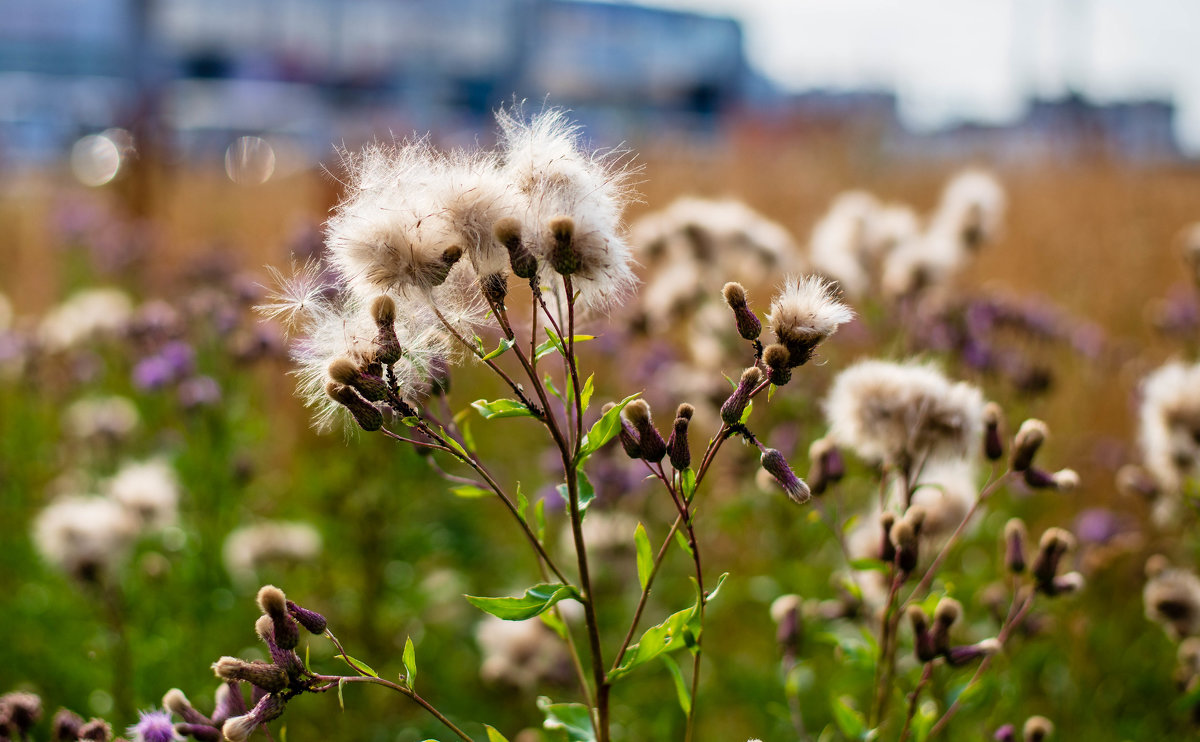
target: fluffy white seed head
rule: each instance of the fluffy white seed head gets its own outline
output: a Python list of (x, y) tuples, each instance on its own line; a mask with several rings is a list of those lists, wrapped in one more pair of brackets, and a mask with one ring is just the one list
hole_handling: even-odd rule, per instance
[(256, 580), (258, 571), (269, 565), (278, 563), (301, 564), (313, 560), (320, 554), (322, 543), (321, 535), (312, 525), (296, 522), (266, 522), (239, 528), (231, 532), (226, 538), (223, 548), (223, 559), (227, 570), (237, 583), (251, 586)]
[(873, 462), (900, 464), (926, 456), (932, 461), (943, 458), (974, 459), (979, 449), (983, 426), (984, 398), (978, 389), (964, 382), (951, 382), (933, 365), (912, 361), (902, 363), (868, 360), (853, 365), (838, 375), (824, 403), (830, 434), (838, 444), (855, 451), (860, 457)]
[(548, 260), (556, 240), (553, 224), (564, 217), (572, 220), (572, 246), (579, 267), (572, 275), (573, 286), (579, 293), (583, 306), (603, 311), (629, 293), (635, 284), (631, 251), (620, 230), (620, 216), (629, 194), (629, 171), (618, 166), (618, 153), (589, 152), (584, 148), (580, 128), (569, 121), (562, 110), (549, 109), (527, 119), (519, 109), (501, 111), (496, 115), (501, 131), (501, 147), (505, 173), (528, 204), (523, 221), (523, 238), (540, 263), (544, 285), (557, 287), (559, 280)]
[(159, 529), (175, 524), (177, 517), (179, 494), (179, 486), (177, 476), (167, 460), (161, 457), (145, 461), (124, 463), (108, 483), (107, 495), (128, 509), (142, 528)]
[(787, 278), (779, 293), (773, 298), (768, 318), (771, 327), (780, 343), (787, 347), (791, 358), (790, 363), (794, 366), (805, 362), (817, 344), (834, 333), (840, 325), (850, 321), (854, 315), (853, 311), (838, 299), (836, 288), (824, 278), (817, 276)]
[(1146, 376), (1141, 385), (1141, 401), (1138, 419), (1138, 440), (1144, 465), (1164, 493), (1176, 496), (1181, 490), (1185, 481), (1200, 474), (1200, 364), (1187, 364), (1173, 360)]
[(117, 502), (108, 498), (92, 496), (67, 496), (58, 498), (37, 515), (33, 525), (33, 537), (38, 550), (46, 560), (76, 579), (93, 580), (109, 574), (126, 558), (137, 533), (137, 522), (127, 509)]

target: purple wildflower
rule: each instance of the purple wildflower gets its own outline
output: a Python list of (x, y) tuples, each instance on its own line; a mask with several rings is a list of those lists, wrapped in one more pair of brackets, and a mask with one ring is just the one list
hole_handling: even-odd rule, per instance
[(128, 728), (127, 733), (135, 742), (174, 742), (180, 739), (175, 732), (170, 712), (163, 710), (140, 711), (138, 724)]

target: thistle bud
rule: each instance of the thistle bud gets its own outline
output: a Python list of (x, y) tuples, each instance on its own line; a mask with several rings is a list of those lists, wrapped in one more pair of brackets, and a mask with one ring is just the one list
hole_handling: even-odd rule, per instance
[(374, 342), (375, 350), (375, 360), (385, 366), (389, 366), (399, 361), (402, 356), (402, 349), (395, 330), (396, 309), (394, 300), (390, 296), (380, 295), (373, 300), (370, 310), (378, 329)]
[(389, 390), (383, 379), (376, 375), (365, 372), (347, 357), (341, 357), (332, 361), (327, 368), (328, 377), (337, 383), (354, 388), (364, 399), (373, 402), (387, 400)]
[(809, 452), (811, 466), (807, 480), (814, 494), (819, 495), (825, 491), (830, 483), (834, 483), (840, 480), (844, 475), (844, 461), (835, 443), (829, 438), (822, 438), (815, 441), (810, 445)]
[(947, 664), (953, 667), (960, 667), (999, 652), (1002, 644), (995, 638), (990, 638), (972, 645), (951, 647), (945, 654)]
[(1125, 465), (1118, 470), (1116, 477), (1116, 488), (1122, 494), (1128, 496), (1135, 496), (1151, 500), (1159, 494), (1159, 487), (1152, 477), (1141, 467), (1134, 465)]
[(1014, 517), (1005, 524), (1005, 563), (1008, 570), (1016, 575), (1025, 571), (1027, 565), (1025, 551), (1025, 543), (1027, 539), (1027, 532), (1024, 522)]
[(489, 302), (502, 307), (507, 294), (507, 275), (501, 272), (483, 276), (478, 279), (478, 282), (481, 292)]
[(289, 600), (286, 603), (288, 611), (295, 620), (309, 632), (315, 635), (320, 635), (324, 634), (327, 624), (325, 617), (319, 613), (302, 607)]
[(791, 500), (797, 504), (805, 504), (811, 497), (811, 491), (805, 482), (795, 475), (781, 452), (775, 449), (764, 449), (761, 456), (760, 461), (762, 468), (772, 475), (783, 488)]
[(1013, 471), (1023, 472), (1031, 466), (1035, 455), (1047, 437), (1048, 428), (1042, 421), (1035, 419), (1028, 419), (1023, 422), (1014, 439), (1010, 465)]
[(987, 459), (995, 462), (1004, 456), (1003, 434), (1003, 411), (999, 404), (990, 401), (984, 408), (985, 433), (984, 438), (984, 452)]
[(722, 292), (726, 302), (733, 311), (738, 332), (744, 339), (752, 341), (757, 340), (761, 333), (762, 327), (761, 322), (748, 305), (745, 289), (740, 283), (731, 282), (724, 285)]
[(55, 742), (73, 742), (79, 738), (79, 732), (85, 721), (77, 714), (67, 709), (63, 708), (56, 713), (52, 721), (52, 736)]
[(673, 430), (667, 442), (668, 457), (673, 468), (678, 471), (682, 471), (688, 468), (691, 462), (691, 456), (688, 441), (688, 430), (691, 418), (694, 413), (694, 407), (685, 403), (678, 408), (676, 417), (673, 424)]
[(659, 462), (666, 454), (666, 443), (654, 427), (649, 406), (644, 400), (636, 399), (627, 404), (623, 412), (637, 433), (641, 458), (650, 462)]
[(770, 371), (768, 376), (770, 383), (778, 387), (786, 384), (791, 380), (792, 374), (789, 353), (785, 345), (777, 343), (767, 346), (763, 352), (763, 361)]
[(574, 220), (568, 216), (559, 216), (550, 220), (549, 226), (553, 239), (553, 243), (549, 250), (548, 259), (555, 272), (565, 276), (575, 273), (580, 268), (580, 259), (573, 240), (575, 228)]
[(1028, 486), (1033, 489), (1049, 489), (1059, 491), (1071, 491), (1079, 485), (1079, 476), (1074, 470), (1065, 469), (1052, 473), (1047, 472), (1036, 467), (1031, 466), (1023, 471), (1023, 479)]
[(1076, 571), (1072, 571), (1065, 574), (1054, 577), (1050, 583), (1043, 591), (1047, 596), (1052, 597), (1063, 595), (1068, 595), (1080, 591), (1084, 586), (1086, 581), (1083, 575)]
[(914, 649), (917, 659), (923, 663), (931, 661), (937, 657), (932, 638), (929, 632), (929, 617), (921, 607), (915, 604), (908, 606), (907, 615), (912, 626), (914, 637)]
[(1045, 717), (1039, 716), (1033, 716), (1026, 720), (1023, 729), (1023, 734), (1024, 742), (1042, 742), (1053, 733), (1054, 727), (1053, 723)]
[(196, 710), (181, 690), (177, 688), (173, 688), (166, 693), (162, 700), (163, 708), (184, 720), (187, 724), (204, 725), (211, 725), (211, 720)]
[(326, 392), (332, 399), (348, 409), (359, 426), (367, 432), (377, 431), (382, 427), (383, 419), (381, 411), (376, 407), (359, 396), (351, 387), (331, 382), (326, 385)]
[(1058, 570), (1061, 559), (1074, 545), (1074, 538), (1070, 533), (1060, 528), (1051, 528), (1046, 530), (1040, 539), (1039, 550), (1032, 564), (1031, 572), (1037, 583), (1039, 590), (1052, 589), (1052, 583)]
[(1012, 723), (1003, 725), (997, 729), (993, 735), (994, 742), (1016, 742), (1016, 733), (1014, 725)]
[(935, 653), (941, 655), (945, 655), (950, 651), (949, 638), (950, 629), (958, 620), (962, 613), (961, 603), (952, 598), (942, 598), (936, 607), (933, 619), (934, 623), (931, 633), (931, 638)]
[(799, 595), (790, 594), (782, 596), (774, 601), (770, 608), (770, 613), (777, 626), (776, 639), (786, 660), (794, 662), (799, 653), (803, 627), (801, 613), (802, 604)]
[(228, 681), (218, 687), (214, 696), (214, 710), (212, 716), (213, 725), (221, 726), (226, 719), (246, 713), (247, 709), (240, 689), (236, 681)]
[(890, 537), (891, 530), (897, 520), (895, 514), (890, 512), (885, 512), (880, 515), (880, 523), (882, 527), (882, 541), (880, 551), (880, 557), (881, 561), (890, 564), (894, 562), (896, 557), (896, 549)]
[(919, 553), (918, 538), (916, 531), (912, 523), (907, 518), (901, 518), (892, 525), (889, 534), (890, 541), (895, 551), (894, 562), (902, 573), (906, 575), (912, 572), (917, 566)]
[(272, 585), (266, 585), (261, 588), (257, 597), (258, 604), (262, 611), (271, 618), (272, 622), (274, 641), (279, 647), (286, 650), (293, 649), (298, 645), (299, 639), (298, 627), (287, 611), (287, 602), (283, 591)]
[(225, 656), (212, 665), (215, 675), (224, 680), (233, 680), (247, 682), (268, 692), (276, 692), (285, 689), (288, 684), (288, 676), (284, 669), (273, 664), (259, 661), (248, 662), (237, 658)]
[(277, 718), (283, 713), (285, 706), (285, 700), (274, 694), (263, 696), (249, 713), (228, 719), (222, 726), (222, 733), (228, 742), (244, 742), (254, 731), (259, 726)]
[(745, 369), (737, 386), (734, 391), (722, 406), (720, 411), (722, 420), (729, 426), (738, 424), (750, 400), (751, 393), (761, 381), (762, 373), (757, 367), (753, 366)]
[[(636, 460), (641, 458), (641, 449), (637, 434), (623, 414), (619, 417), (620, 427), (618, 433), (618, 437), (624, 451), (629, 458)], [(602, 409), (602, 414), (608, 413), (611, 409), (615, 407), (615, 403), (606, 403)]]
[(462, 256), (463, 250), (459, 245), (451, 245), (445, 249), (436, 263), (432, 266), (430, 274), (430, 286), (438, 286), (444, 283), (450, 271)]
[(514, 275), (527, 280), (535, 278), (537, 271), (537, 260), (522, 241), (520, 224), (516, 219), (509, 217), (497, 221), (494, 228), (494, 235), (497, 241), (507, 250)]
[(201, 742), (222, 742), (222, 734), (219, 728), (209, 725), (190, 723), (178, 723), (174, 725), (174, 731), (179, 735), (186, 737), (190, 737)]
[(18, 691), (5, 694), (0, 697), (0, 723), (6, 723), (15, 729), (19, 737), (25, 738), (32, 727), (42, 717), (42, 703), (40, 697), (31, 693)]
[(78, 731), (78, 740), (94, 742), (110, 742), (112, 739), (112, 730), (110, 725), (102, 719), (96, 718), (92, 718), (81, 726)]

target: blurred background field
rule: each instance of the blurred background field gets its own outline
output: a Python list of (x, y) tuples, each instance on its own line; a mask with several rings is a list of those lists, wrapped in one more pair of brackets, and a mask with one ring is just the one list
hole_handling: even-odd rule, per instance
[[(1139, 105), (1058, 91), (1013, 120), (915, 133), (896, 117), (896, 99), (872, 90), (765, 94), (745, 59), (740, 26), (733, 19), (592, 3), (513, 3), (490, 13), (468, 13), (472, 27), (515, 16), (564, 33), (528, 69), (548, 72), (480, 81), (486, 54), (469, 73), (452, 73), (455, 54), (435, 55), (438, 64), (392, 58), (382, 37), (358, 62), (376, 64), (374, 78), (333, 79), (368, 67), (294, 65), (288, 84), (309, 86), (321, 101), (298, 120), (322, 122), (296, 134), (270, 119), (239, 119), (241, 74), (253, 60), (240, 49), (187, 44), (189, 27), (210, 42), (222, 27), (190, 3), (149, 3), (166, 24), (141, 31), (123, 15), (98, 44), (150, 37), (152, 55), (171, 47), (164, 38), (189, 52), (173, 73), (148, 82), (122, 70), (161, 70), (142, 59), (112, 59), (104, 78), (120, 82), (104, 107), (112, 120), (71, 119), (43, 104), (29, 107), (47, 118), (4, 120), (0, 291), (12, 303), (12, 320), (0, 326), (0, 692), (26, 688), (42, 695), (51, 714), (60, 705), (126, 725), (173, 686), (204, 708), (215, 685), (209, 665), (224, 654), (254, 657), (254, 593), (273, 581), (292, 598), (324, 613), (349, 652), (394, 676), (406, 636), (415, 641), (428, 697), (455, 720), (489, 722), (513, 737), (538, 723), (532, 690), (481, 679), (480, 616), (460, 596), (521, 590), (533, 577), (519, 534), (495, 527), (499, 506), (449, 494), (449, 486), (412, 452), (371, 436), (315, 433), (295, 396), (280, 329), (260, 322), (251, 309), (271, 281), (264, 268), (318, 253), (322, 223), (339, 197), (338, 158), (329, 143), (430, 128), (439, 144), (494, 136), (487, 114), (515, 93), (572, 107), (599, 146), (623, 141), (636, 155), (639, 200), (628, 221), (695, 195), (736, 198), (784, 227), (802, 262), (813, 228), (836, 196), (849, 188), (931, 212), (947, 179), (966, 165), (989, 168), (1005, 187), (1009, 205), (997, 241), (987, 245), (954, 284), (955, 297), (1007, 296), (1102, 340), (1093, 354), (1050, 342), (1028, 348), (1049, 379), (1044, 388), (1020, 389), (1005, 376), (981, 373), (956, 354), (922, 346), (917, 329), (890, 323), (884, 303), (872, 296), (855, 306), (862, 318), (823, 346), (821, 360), (782, 390), (762, 426), (776, 431), (796, 463), (824, 428), (817, 405), (835, 373), (860, 356), (899, 357), (916, 350), (1003, 400), (1012, 424), (1027, 415), (1045, 418), (1052, 432), (1048, 455), (1084, 481), (1076, 492), (1004, 495), (954, 560), (967, 596), (999, 574), (998, 533), (1011, 515), (1025, 518), (1035, 533), (1056, 524), (1081, 532), (1081, 517), (1104, 518), (1121, 538), (1098, 538), (1077, 554), (1090, 585), (1038, 614), (1037, 631), (1020, 638), (956, 720), (948, 739), (976, 739), (1039, 712), (1055, 720), (1059, 739), (1181, 739), (1191, 735), (1190, 709), (1176, 702), (1174, 646), (1142, 610), (1146, 557), (1161, 551), (1184, 565), (1200, 558), (1196, 539), (1150, 525), (1146, 503), (1119, 495), (1113, 482), (1119, 466), (1134, 461), (1137, 381), (1169, 357), (1195, 358), (1197, 309), (1180, 230), (1200, 218), (1200, 165), (1180, 146), (1169, 98)], [(701, 515), (707, 565), (731, 572), (719, 602), (713, 603), (699, 739), (792, 739), (769, 604), (788, 592), (828, 600), (837, 594), (829, 579), (840, 557), (825, 525), (752, 483), (758, 456), (735, 451)], [(126, 462), (165, 456), (179, 483), (179, 521), (139, 538), (112, 591), (86, 591), (40, 557), (30, 536), (37, 513), (60, 494), (97, 492)], [(343, 714), (334, 698), (303, 698), (287, 710), (287, 739), (421, 740), (443, 733), (416, 709), (375, 689), (347, 689)], [(620, 66), (567, 55), (580, 36), (566, 33), (593, 17), (609, 19), (595, 42), (606, 61), (629, 50), (602, 42), (653, 21), (646, 44), (680, 52), (696, 41), (672, 25), (733, 30), (736, 43), (715, 42), (674, 86), (641, 88), (622, 77)], [(645, 339), (632, 329), (630, 312), (594, 320), (596, 347), (583, 355), (597, 371), (597, 399), (618, 399), (647, 385), (670, 393), (673, 380), (655, 376), (662, 356), (688, 343), (681, 334)], [(17, 39), (79, 41), (67, 1), (40, 15), (18, 2), (21, 21), (0, 35), (1, 84), (49, 95), (56, 84), (101, 90), (79, 70), (47, 68), (72, 61), (21, 53)], [(130, 321), (54, 353), (27, 353), (26, 343), (65, 298), (86, 287), (116, 287), (128, 295)], [(801, 698), (813, 731), (832, 723), (830, 700), (861, 687), (846, 645), (830, 646), (831, 622), (810, 628)], [(625, 739), (679, 738), (683, 724), (663, 669), (646, 670), (617, 691), (616, 718)], [(266, 522), (305, 523), (320, 546), (297, 554), (265, 554), (231, 571), (225, 544), (236, 528)], [(521, 421), (491, 423), (506, 435), (490, 441), (479, 422), (474, 432), (506, 480), (542, 495), (554, 469), (537, 451), (512, 454), (522, 444)], [(69, 411), (81, 399), (120, 394), (132, 402), (138, 423), (127, 431), (85, 432)], [(80, 137), (101, 133), (119, 155), (114, 173), (92, 187), (68, 154)], [(631, 468), (613, 456), (610, 493), (628, 486), (619, 506), (649, 524), (664, 519), (668, 504), (645, 499)], [(302, 44), (303, 14), (244, 27), (244, 48), (278, 38)], [(600, 590), (622, 595), (634, 567), (629, 546), (604, 555)], [(452, 406), (501, 392), (469, 369), (455, 375)], [(665, 584), (650, 605), (654, 616), (676, 610), (690, 595), (686, 583)], [(214, 128), (187, 124), (208, 95), (230, 120)], [(435, 24), (435, 3), (374, 3)], [(313, 663), (333, 671), (332, 651), (323, 640), (310, 641)], [(943, 677), (931, 692), (951, 699), (969, 675)], [(132, 113), (141, 94), (173, 125)], [(187, 355), (174, 369), (152, 376), (169, 347)], [(702, 78), (733, 54), (735, 75)], [(446, 35), (447, 49), (492, 49)], [(745, 359), (725, 358), (720, 367), (735, 377)], [(429, 86), (456, 79), (456, 98)], [(755, 296), (763, 310), (777, 274)], [(656, 409), (683, 401), (657, 392)], [(258, 158), (273, 143), (271, 168)]]

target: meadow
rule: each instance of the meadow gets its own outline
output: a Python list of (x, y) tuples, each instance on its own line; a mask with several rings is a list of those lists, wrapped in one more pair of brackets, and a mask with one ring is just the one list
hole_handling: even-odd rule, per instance
[[(708, 588), (728, 572), (704, 619), (700, 683), (689, 690), (692, 662), (646, 663), (612, 687), (613, 739), (683, 739), (692, 707), (698, 740), (862, 739), (878, 723), (880, 739), (925, 738), (948, 707), (956, 709), (940, 738), (977, 740), (1038, 715), (1053, 721), (1054, 739), (1121, 740), (1182, 739), (1196, 733), (1195, 681), (1180, 668), (1180, 640), (1146, 616), (1147, 560), (1157, 554), (1190, 571), (1199, 557), (1191, 484), (1168, 516), (1116, 483), (1123, 466), (1138, 463), (1139, 383), (1168, 360), (1194, 363), (1200, 308), (1180, 232), (1200, 217), (1200, 168), (1187, 164), (1136, 167), (1097, 160), (1025, 163), (941, 161), (884, 153), (854, 139), (778, 137), (693, 147), (635, 142), (637, 199), (623, 215), (629, 225), (685, 196), (736, 199), (787, 231), (794, 251), (736, 276), (739, 262), (717, 257), (696, 261), (705, 274), (650, 296), (688, 297), (660, 308), (634, 300), (579, 320), (581, 376), (596, 372), (588, 426), (600, 417), (600, 404), (642, 392), (664, 435), (680, 402), (695, 404), (693, 455), (722, 424), (718, 410), (755, 352), (738, 337), (719, 290), (726, 281), (742, 281), (760, 318), (789, 271), (810, 271), (809, 237), (839, 193), (858, 188), (931, 214), (947, 182), (966, 165), (988, 168), (1005, 190), (1001, 227), (940, 290), (936, 306), (899, 302), (874, 291), (841, 298), (856, 313), (752, 413), (753, 429), (813, 484), (809, 445), (828, 433), (822, 405), (840, 372), (864, 358), (931, 360), (1003, 407), (1004, 456), (979, 468), (977, 486), (1002, 474), (1021, 421), (1037, 417), (1050, 431), (1036, 461), (1049, 472), (1073, 469), (1079, 485), (1033, 487), (1011, 477), (954, 539), (930, 592), (913, 600), (932, 615), (940, 598), (953, 595), (963, 605), (954, 643), (979, 643), (1004, 631), (1004, 647), (972, 683), (979, 658), (963, 667), (911, 658), (915, 638), (905, 617), (883, 718), (876, 720), (880, 622), (844, 576), (851, 565), (870, 576), (898, 568), (848, 557), (844, 544), (883, 488), (876, 465), (845, 450), (846, 478), (799, 507), (760, 471), (760, 450), (731, 439), (696, 500), (695, 538)], [(327, 174), (307, 170), (253, 186), (236, 185), (221, 172), (175, 165), (146, 171), (141, 190), (124, 181), (89, 190), (62, 173), (22, 175), (0, 192), (0, 216), (6, 225), (0, 288), (13, 310), (0, 332), (0, 613), (9, 641), (0, 644), (0, 692), (29, 691), (42, 697), (43, 713), (30, 738), (51, 740), (50, 719), (59, 707), (110, 721), (118, 733), (175, 687), (206, 712), (218, 683), (211, 666), (222, 656), (269, 659), (254, 631), (259, 587), (271, 583), (324, 616), (345, 649), (387, 678), (413, 674), (405, 645), (415, 646), (421, 694), (476, 740), (487, 723), (512, 740), (589, 738), (544, 728), (537, 697), (578, 703), (580, 685), (553, 630), (532, 619), (533, 636), (493, 628), (463, 596), (517, 595), (539, 580), (538, 561), (495, 497), (478, 497), (438, 474), (454, 462), (354, 428), (317, 433), (296, 389), (284, 331), (255, 312), (274, 284), (266, 268), (321, 254), (322, 228), (343, 187)], [(676, 515), (670, 500), (614, 440), (592, 456), (591, 577), (605, 647), (620, 642), (644, 578), (633, 529), (640, 521), (657, 548)], [(178, 492), (177, 511), (131, 535), (129, 552), (103, 577), (51, 563), (35, 543), (39, 514), (62, 497), (107, 491), (136, 462), (157, 462)], [(478, 361), (455, 367), (444, 407), (498, 480), (547, 505), (544, 548), (571, 565), (570, 509), (554, 491), (564, 474), (534, 419), (482, 419), (469, 404), (514, 394)], [(424, 740), (453, 738), (438, 720), (386, 689), (348, 683), (336, 692), (295, 699), (271, 728), (282, 739)], [(1025, 521), (1031, 563), (1042, 532), (1060, 526), (1075, 535), (1060, 572), (1080, 572), (1082, 589), (1037, 602), (1010, 627), (1019, 603), (1004, 536), (1010, 517)], [(669, 549), (640, 625), (647, 628), (695, 601), (687, 547)], [(984, 304), (1018, 318), (987, 324), (999, 363), (981, 363), (963, 349)], [(303, 635), (297, 652), (322, 673), (348, 671), (324, 637)], [(69, 295), (92, 287), (117, 288), (125, 299), (108, 299), (48, 322)], [(642, 302), (671, 264), (637, 248)], [(528, 328), (529, 291), (512, 290), (515, 325)], [(239, 528), (271, 525), (236, 542)], [(496, 361), (519, 371), (511, 352)]]

